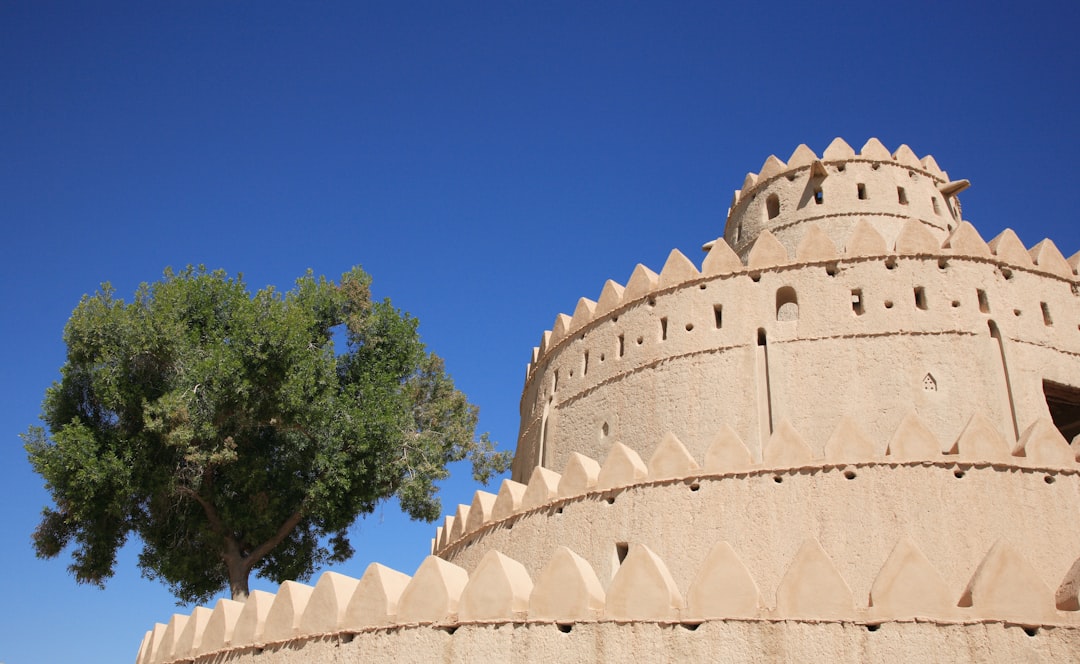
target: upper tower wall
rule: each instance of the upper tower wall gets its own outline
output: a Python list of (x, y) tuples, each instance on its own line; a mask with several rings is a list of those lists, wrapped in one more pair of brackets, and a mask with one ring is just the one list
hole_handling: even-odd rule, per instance
[(813, 222), (834, 240), (848, 237), (857, 220), (866, 219), (891, 246), (904, 222), (910, 219), (918, 220), (941, 243), (961, 219), (957, 193), (967, 186), (967, 181), (951, 182), (930, 155), (920, 159), (904, 144), (891, 154), (877, 139), (871, 138), (858, 153), (838, 137), (829, 146), (820, 157), (805, 145), (799, 145), (785, 164), (773, 155), (768, 158), (758, 174), (748, 173), (741, 190), (735, 192), (725, 228), (724, 238), (744, 260), (762, 230), (769, 230), (791, 254), (805, 235), (808, 222)]

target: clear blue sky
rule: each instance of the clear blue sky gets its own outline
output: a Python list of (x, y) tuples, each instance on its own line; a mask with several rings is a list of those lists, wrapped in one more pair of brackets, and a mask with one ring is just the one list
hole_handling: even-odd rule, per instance
[[(519, 394), (530, 351), (559, 311), (571, 312), (580, 296), (596, 298), (607, 277), (624, 283), (637, 261), (658, 270), (672, 247), (700, 261), (700, 244), (720, 234), (732, 191), (773, 152), (783, 160), (803, 141), (819, 152), (837, 135), (858, 148), (869, 137), (934, 155), (952, 177), (972, 179), (963, 211), (988, 239), (1011, 226), (1028, 246), (1049, 235), (1068, 257), (1077, 251), (1077, 159), (1080, 154), (1080, 4), (1061, 2), (754, 3), (526, 2), (268, 2), (35, 2), (0, 2), (0, 275), (10, 294), (0, 301), (0, 432), (0, 563), (6, 598), (0, 605), (0, 663), (133, 661), (143, 633), (177, 609), (164, 587), (140, 577), (129, 545), (107, 590), (75, 585), (63, 560), (34, 558), (29, 538), (48, 496), (28, 465), (17, 434), (36, 422), (42, 396), (63, 362), (62, 328), (79, 297), (107, 279), (125, 296), (169, 266), (200, 264), (243, 273), (251, 285), (287, 287), (308, 268), (335, 277), (357, 263), (374, 275), (376, 292), (420, 318), (422, 336), (481, 410), (482, 426), (507, 448), (515, 443)], [(408, 522), (389, 504), (354, 527), (357, 557), (337, 570), (358, 577), (373, 559), (411, 574), (426, 553), (435, 526)], [(444, 488), (444, 510), (470, 500), (475, 487), (461, 471)]]

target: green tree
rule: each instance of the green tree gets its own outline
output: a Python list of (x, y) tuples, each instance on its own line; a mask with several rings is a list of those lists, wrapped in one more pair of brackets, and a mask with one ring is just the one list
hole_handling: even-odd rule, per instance
[[(371, 301), (369, 276), (358, 267), (342, 276), (340, 284), (306, 275), (286, 294), (267, 288), (251, 296), (241, 278), (190, 267), (178, 273), (167, 270), (162, 281), (140, 287), (130, 305), (117, 298), (108, 284), (79, 303), (65, 329), (67, 359), (59, 380), (46, 392), (42, 418), (48, 428), (33, 427), (23, 436), (31, 464), (44, 479), (56, 506), (46, 508), (32, 539), (39, 557), (56, 557), (74, 542), (70, 569), (78, 581), (100, 585), (113, 574), (117, 551), (132, 533), (143, 541), (139, 564), (145, 576), (162, 580), (184, 602), (206, 601), (227, 586), (235, 599), (246, 599), (250, 572), (275, 582), (309, 577), (318, 565), (351, 557), (348, 526), (392, 495), (413, 518), (435, 520), (441, 512), (435, 482), (448, 476), (447, 464), (469, 457), (478, 482), (506, 469), (507, 453), (496, 453), (486, 435), (476, 438), (477, 409), (454, 386), (439, 357), (427, 352), (417, 336), (417, 321), (385, 301)], [(345, 340), (345, 349), (335, 349), (335, 338)]]

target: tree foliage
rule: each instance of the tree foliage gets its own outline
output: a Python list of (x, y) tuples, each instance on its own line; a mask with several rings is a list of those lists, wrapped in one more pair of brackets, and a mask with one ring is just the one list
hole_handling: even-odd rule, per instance
[(454, 386), (439, 357), (426, 351), (417, 334), (417, 321), (385, 301), (371, 301), (369, 276), (358, 267), (343, 275), (339, 284), (307, 274), (287, 294), (268, 288), (251, 295), (241, 278), (191, 267), (139, 288), (131, 304), (117, 298), (108, 284), (79, 303), (65, 329), (67, 359), (59, 380), (46, 393), (42, 416), (47, 428), (33, 427), (23, 436), (32, 466), (45, 480), (55, 505), (46, 509), (32, 539), (39, 557), (57, 557), (73, 542), (71, 571), (78, 581), (101, 585), (112, 575), (118, 549), (133, 532), (144, 544), (138, 562), (145, 575), (162, 580), (184, 602), (206, 601), (227, 586), (236, 598), (246, 598), (250, 571), (275, 582), (306, 578), (320, 565), (352, 556), (348, 526), (392, 495), (412, 518), (434, 520), (440, 513), (436, 482), (448, 476), (447, 464), (470, 457), (477, 481), (507, 468), (507, 454), (495, 452), (486, 435), (476, 438), (477, 409)]

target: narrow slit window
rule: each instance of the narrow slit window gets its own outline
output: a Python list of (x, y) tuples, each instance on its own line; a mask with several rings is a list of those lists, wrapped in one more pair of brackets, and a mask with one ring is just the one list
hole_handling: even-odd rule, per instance
[(666, 340), (667, 338), (668, 320), (665, 316), (660, 319), (661, 329), (661, 340)]
[(940, 209), (940, 205), (937, 197), (933, 196), (932, 195), (931, 199), (933, 211), (936, 215), (941, 215)]
[(821, 187), (816, 187), (814, 190), (814, 200), (815, 204), (820, 205), (823, 203), (823, 191)]
[(1053, 326), (1053, 321), (1049, 309), (1048, 305), (1045, 301), (1040, 303), (1043, 317), (1044, 325), (1049, 326)]
[(780, 205), (779, 196), (776, 194), (770, 194), (767, 198), (766, 202), (767, 216), (769, 220), (776, 218), (780, 213)]
[(713, 308), (714, 312), (714, 318), (715, 328), (718, 329), (722, 328), (722, 305), (716, 303)]
[(989, 313), (989, 305), (987, 295), (985, 291), (981, 289), (977, 289), (977, 295), (978, 299), (979, 309), (981, 313)]
[(898, 187), (897, 190), (898, 197), (898, 201), (900, 205), (908, 205), (908, 200), (905, 189), (902, 187)]
[(867, 198), (866, 189), (865, 184), (861, 183), (857, 183), (857, 194), (859, 200), (866, 200)]
[(559, 381), (559, 371), (557, 368), (554, 372), (553, 385), (552, 392), (557, 392)]
[(625, 348), (624, 335), (620, 334), (617, 338), (618, 342), (618, 356), (623, 358)]
[(589, 366), (589, 351), (585, 350), (584, 353), (583, 363), (583, 367), (582, 376), (587, 375), (588, 370)]
[(915, 304), (918, 309), (923, 310), (927, 310), (927, 305), (925, 291), (924, 287), (916, 287), (914, 290), (914, 294)]
[(864, 307), (863, 296), (861, 289), (853, 289), (851, 292), (851, 304), (853, 312), (857, 315), (862, 315), (865, 311)]
[(629, 546), (627, 542), (616, 542), (615, 547), (615, 557), (616, 567), (623, 563), (628, 554)]

